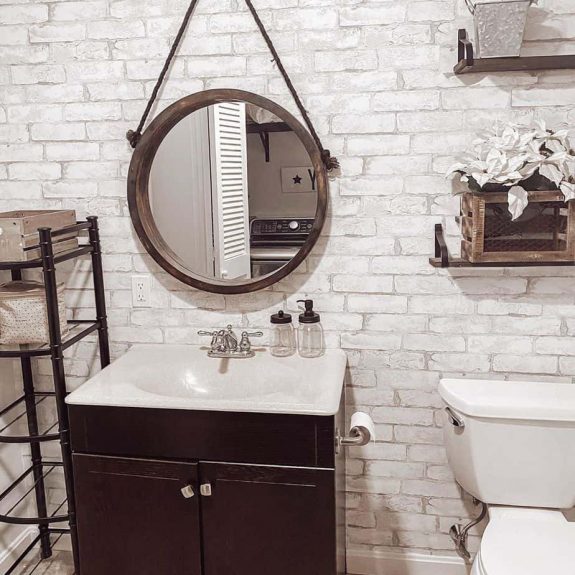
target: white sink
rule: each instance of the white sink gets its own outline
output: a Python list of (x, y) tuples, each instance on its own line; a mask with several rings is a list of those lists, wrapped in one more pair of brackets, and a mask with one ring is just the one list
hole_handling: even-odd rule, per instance
[(205, 347), (178, 345), (138, 345), (68, 396), (66, 402), (73, 405), (86, 405), (174, 409), (324, 415), (334, 415), (339, 409), (346, 365), (346, 354), (340, 350), (328, 350), (321, 358), (307, 359), (296, 355), (286, 358), (278, 358), (271, 355), (267, 349), (256, 350), (256, 357), (244, 359), (219, 359), (209, 358)]

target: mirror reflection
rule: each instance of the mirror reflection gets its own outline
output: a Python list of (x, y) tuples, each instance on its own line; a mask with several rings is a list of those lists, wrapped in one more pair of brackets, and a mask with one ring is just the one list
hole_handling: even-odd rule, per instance
[(249, 103), (229, 101), (202, 108), (182, 119), (168, 134), (159, 146), (152, 165), (149, 182), (149, 196), (152, 215), (163, 240), (184, 267), (194, 274), (231, 283), (254, 279), (273, 273), (290, 261), (302, 247), (313, 226), (317, 205), (317, 181), (309, 154), (291, 127), (269, 111)]

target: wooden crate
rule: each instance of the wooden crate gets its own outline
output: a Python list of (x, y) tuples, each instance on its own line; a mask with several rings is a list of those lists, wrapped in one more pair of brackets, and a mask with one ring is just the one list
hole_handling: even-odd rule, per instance
[(575, 202), (565, 203), (562, 192), (550, 190), (529, 192), (529, 204), (522, 215), (516, 221), (512, 221), (508, 208), (507, 192), (471, 192), (463, 194), (461, 204), (462, 257), (473, 263), (535, 262), (548, 263), (564, 261), (575, 261)]
[[(74, 210), (22, 210), (0, 213), (0, 261), (5, 262), (9, 261), (20, 262), (36, 259), (40, 256), (38, 228), (47, 227), (57, 230), (76, 224), (76, 214)], [(77, 231), (54, 238), (53, 248), (55, 253), (71, 250), (78, 247)]]

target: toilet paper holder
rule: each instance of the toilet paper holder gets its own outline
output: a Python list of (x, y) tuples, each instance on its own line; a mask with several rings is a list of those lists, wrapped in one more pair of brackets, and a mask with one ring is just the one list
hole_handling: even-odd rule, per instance
[(359, 447), (367, 445), (371, 440), (375, 441), (376, 435), (375, 425), (371, 417), (366, 413), (357, 411), (353, 414), (351, 418), (349, 435), (345, 436), (341, 436), (338, 429), (336, 427), (335, 442), (336, 453), (339, 453), (340, 447), (343, 446), (345, 447), (350, 446)]
[(339, 446), (353, 446), (358, 447), (366, 445), (370, 442), (372, 437), (369, 429), (363, 426), (355, 426), (351, 428), (348, 436), (341, 436), (338, 429), (336, 432), (336, 451), (339, 452)]

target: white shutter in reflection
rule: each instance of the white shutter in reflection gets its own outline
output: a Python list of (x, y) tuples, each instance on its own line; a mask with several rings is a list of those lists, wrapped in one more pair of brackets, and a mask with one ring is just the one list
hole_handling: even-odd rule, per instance
[(212, 168), (212, 189), (215, 268), (216, 276), (222, 279), (250, 278), (249, 213), (247, 175), (247, 156), (245, 104), (240, 102), (228, 102), (210, 106), (210, 145)]

